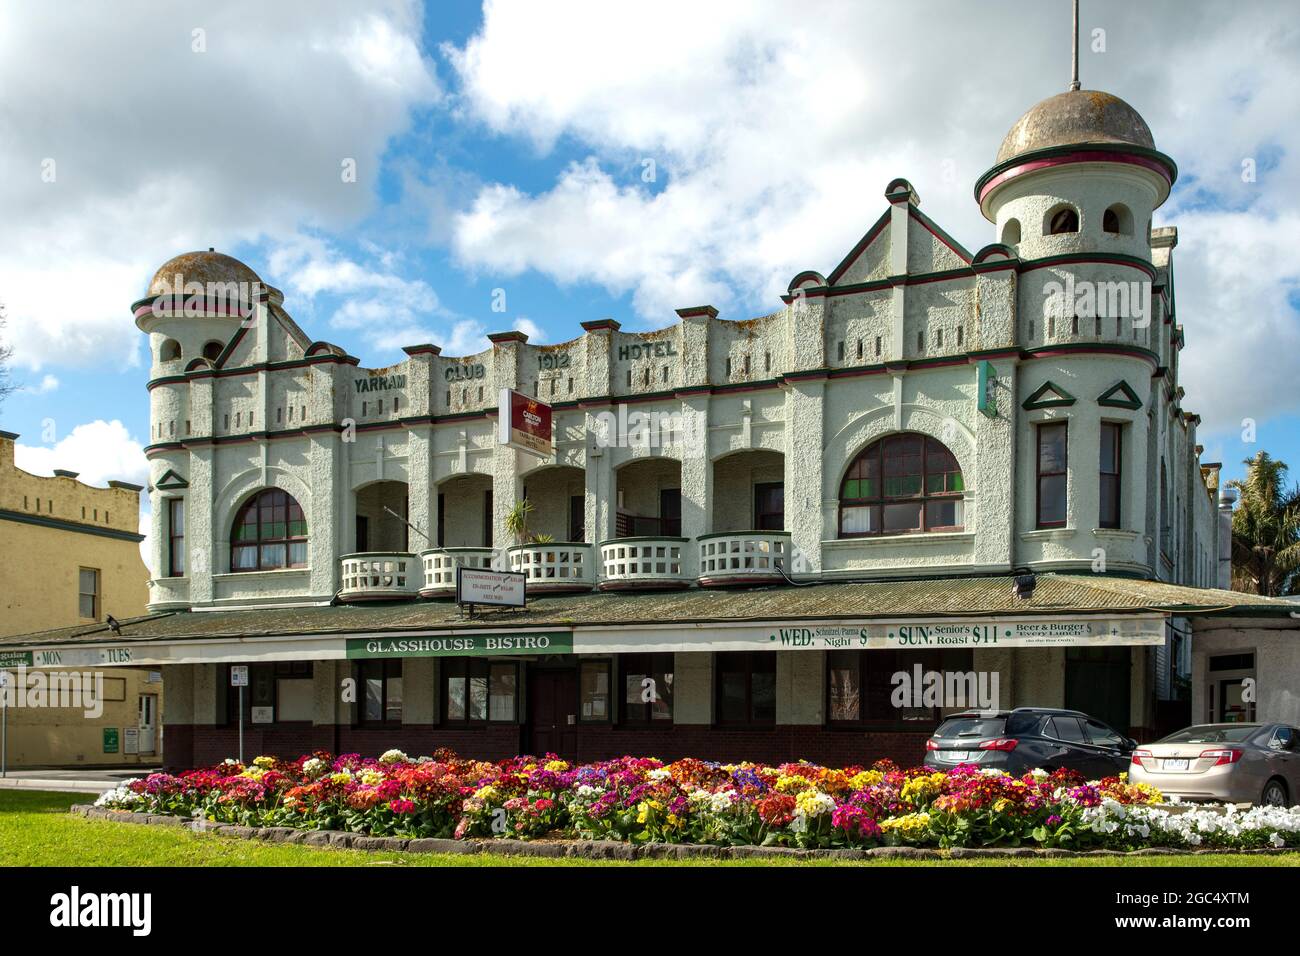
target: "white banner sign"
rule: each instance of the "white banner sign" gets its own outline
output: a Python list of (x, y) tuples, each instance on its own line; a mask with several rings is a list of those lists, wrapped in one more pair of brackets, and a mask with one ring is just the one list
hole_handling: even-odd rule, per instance
[(65, 648), (33, 651), (33, 667), (89, 667), (119, 665), (128, 665), (134, 663), (134, 649), (130, 647), (107, 647), (103, 648)]
[(525, 603), (526, 578), (523, 573), (473, 569), (458, 566), (456, 582), (456, 599), (458, 603), (466, 603), (523, 607)]
[(574, 653), (761, 650), (846, 650), (980, 648), (1015, 647), (1160, 645), (1165, 641), (1165, 620), (1163, 616), (1110, 619), (1023, 619), (990, 618), (970, 620), (921, 619), (853, 624), (779, 624), (766, 627), (727, 627), (696, 625), (674, 628), (575, 629)]

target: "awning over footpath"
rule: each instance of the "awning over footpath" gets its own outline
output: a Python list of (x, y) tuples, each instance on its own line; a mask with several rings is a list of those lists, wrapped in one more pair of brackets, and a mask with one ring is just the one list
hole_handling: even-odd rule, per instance
[(0, 665), (154, 664), (230, 660), (621, 652), (629, 651), (1075, 645), (1162, 643), (1165, 620), (1171, 616), (1256, 617), (1288, 620), (1300, 607), (1293, 602), (1243, 593), (1105, 576), (1043, 574), (1029, 600), (1015, 597), (1010, 576), (864, 583), (830, 583), (730, 591), (696, 590), (653, 593), (595, 593), (530, 598), (526, 609), (480, 609), (468, 617), (452, 602), (427, 601), (358, 605), (159, 613), (121, 621), (117, 632), (100, 623), (0, 638)]

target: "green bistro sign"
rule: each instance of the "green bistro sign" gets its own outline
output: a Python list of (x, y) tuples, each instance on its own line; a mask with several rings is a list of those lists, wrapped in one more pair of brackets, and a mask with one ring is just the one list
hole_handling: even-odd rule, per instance
[(467, 634), (438, 637), (404, 638), (349, 638), (346, 642), (346, 658), (353, 659), (420, 657), (524, 655), (543, 654), (567, 654), (573, 651), (573, 640), (571, 631), (521, 634)]

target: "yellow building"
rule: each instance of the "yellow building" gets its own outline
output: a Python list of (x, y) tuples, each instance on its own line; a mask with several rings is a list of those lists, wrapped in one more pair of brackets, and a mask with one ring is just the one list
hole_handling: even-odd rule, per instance
[[(57, 471), (53, 477), (34, 476), (15, 467), (15, 433), (0, 431), (0, 638), (55, 628), (105, 624), (109, 616), (122, 621), (145, 614), (148, 574), (140, 553), (139, 512), (140, 486), (113, 480), (106, 489), (85, 485), (70, 471)], [(0, 653), (0, 662), (9, 672), (9, 686), (0, 691), (7, 704), (7, 768), (59, 766), (156, 764), (161, 758), (160, 706), (163, 691), (159, 671), (110, 665), (83, 654)]]

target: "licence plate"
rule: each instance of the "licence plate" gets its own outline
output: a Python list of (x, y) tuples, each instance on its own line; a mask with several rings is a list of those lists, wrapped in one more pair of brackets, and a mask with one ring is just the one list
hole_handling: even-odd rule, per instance
[(970, 752), (962, 750), (963, 751), (948, 751), (946, 756), (949, 761), (954, 762), (963, 762), (970, 759)]
[(1189, 767), (1189, 759), (1185, 758), (1179, 759), (1174, 759), (1170, 758), (1163, 761), (1162, 769), (1168, 771), (1186, 771)]

